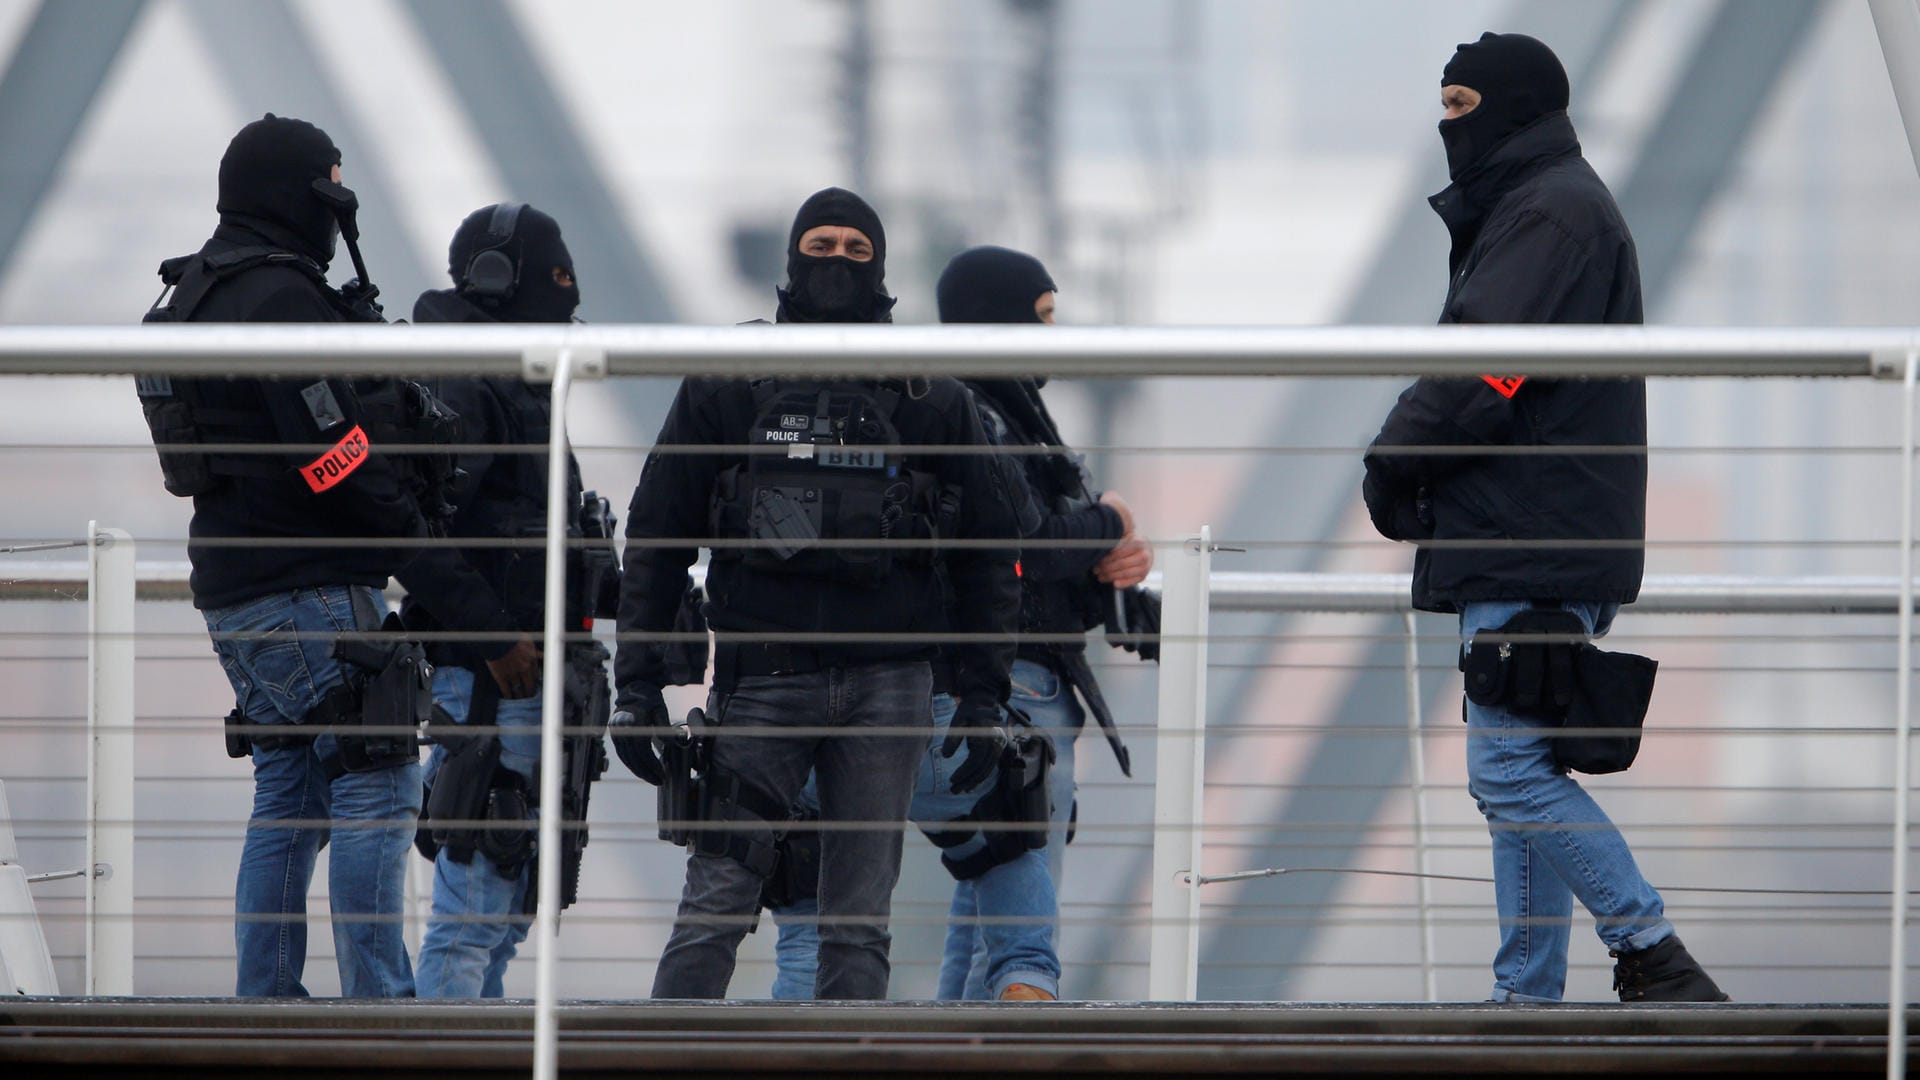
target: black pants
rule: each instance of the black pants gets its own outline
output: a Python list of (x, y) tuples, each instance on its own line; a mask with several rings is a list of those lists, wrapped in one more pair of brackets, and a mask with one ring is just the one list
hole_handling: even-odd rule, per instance
[[(817, 772), (823, 823), (819, 899), (822, 924), (817, 999), (884, 999), (890, 975), (888, 919), (917, 769), (931, 730), (931, 672), (926, 662), (894, 662), (839, 668), (801, 675), (743, 677), (720, 706), (720, 729), (713, 752), (715, 774), (738, 776), (781, 806), (793, 805), (810, 772)], [(764, 879), (731, 856), (690, 854), (686, 882), (674, 929), (663, 953), (652, 991), (654, 998), (724, 998), (739, 948), (757, 906)], [(834, 729), (833, 734), (784, 737), (764, 733), (779, 728)]]

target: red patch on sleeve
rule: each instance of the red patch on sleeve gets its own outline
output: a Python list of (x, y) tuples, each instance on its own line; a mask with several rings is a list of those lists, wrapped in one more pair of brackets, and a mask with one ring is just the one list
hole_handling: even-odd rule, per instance
[(1525, 381), (1525, 376), (1505, 376), (1483, 375), (1481, 379), (1506, 399), (1512, 399)]
[(361, 427), (357, 425), (335, 445), (313, 461), (302, 467), (301, 476), (315, 494), (325, 492), (346, 479), (367, 459), (370, 447), (368, 438)]

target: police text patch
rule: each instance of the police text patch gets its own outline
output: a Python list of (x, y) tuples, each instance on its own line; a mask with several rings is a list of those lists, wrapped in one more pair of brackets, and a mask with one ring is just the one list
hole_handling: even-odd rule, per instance
[(312, 462), (302, 467), (301, 475), (311, 490), (317, 494), (328, 490), (344, 480), (362, 465), (368, 456), (369, 442), (362, 428), (357, 425), (336, 444)]
[(318, 429), (324, 431), (344, 421), (344, 414), (328, 384), (323, 380), (306, 387), (300, 392)]

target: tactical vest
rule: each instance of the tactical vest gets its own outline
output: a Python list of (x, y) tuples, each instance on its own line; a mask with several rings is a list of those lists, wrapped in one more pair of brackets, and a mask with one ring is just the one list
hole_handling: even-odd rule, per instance
[(756, 572), (810, 576), (865, 588), (884, 583), (896, 562), (925, 566), (936, 558), (932, 543), (950, 530), (958, 508), (957, 494), (944, 492), (933, 473), (906, 468), (898, 449), (902, 442), (892, 420), (901, 398), (900, 391), (874, 383), (779, 382), (770, 379), (753, 382), (754, 418), (746, 431), (747, 462), (725, 469), (716, 480), (710, 523), (714, 537), (746, 543), (719, 546), (714, 557)]
[[(201, 447), (224, 445), (263, 448), (283, 442), (263, 410), (211, 408), (197, 399), (194, 379), (174, 380), (166, 376), (138, 376), (136, 388), (159, 458), (166, 490), (182, 498), (213, 492), (225, 477), (282, 478), (293, 471), (264, 453), (222, 453)], [(452, 452), (426, 448), (451, 445), (457, 437), (457, 416), (420, 384), (400, 379), (364, 379), (352, 381), (363, 428), (374, 445), (412, 444), (423, 448), (397, 457), (412, 492), (429, 525), (443, 525), (454, 509), (447, 500), (456, 471)], [(271, 265), (296, 270), (312, 278), (327, 299), (346, 314), (351, 310), (327, 283), (323, 269), (309, 258), (277, 248), (256, 245), (211, 255), (197, 253), (163, 260), (159, 269), (164, 288), (142, 323), (187, 323), (214, 286), (252, 269)]]

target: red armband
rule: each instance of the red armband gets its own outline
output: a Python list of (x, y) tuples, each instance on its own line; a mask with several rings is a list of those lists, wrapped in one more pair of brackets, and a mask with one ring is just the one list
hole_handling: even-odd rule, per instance
[(316, 494), (324, 492), (346, 479), (367, 459), (370, 447), (369, 441), (362, 428), (356, 425), (341, 440), (315, 460), (302, 467), (301, 475), (311, 490)]
[(1483, 375), (1482, 379), (1504, 398), (1511, 400), (1526, 380), (1524, 376), (1505, 376)]

